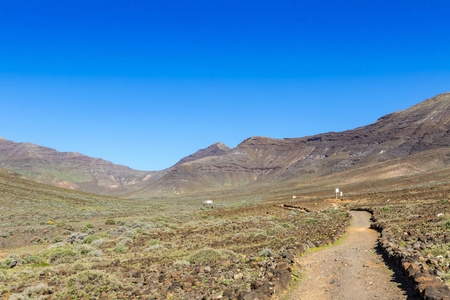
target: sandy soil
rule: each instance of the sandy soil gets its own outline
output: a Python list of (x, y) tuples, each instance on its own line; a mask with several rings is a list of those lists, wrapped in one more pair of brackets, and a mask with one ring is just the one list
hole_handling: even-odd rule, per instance
[(322, 250), (310, 253), (301, 258), (303, 279), (299, 286), (288, 295), (286, 299), (292, 300), (297, 299), (305, 300), (310, 299), (402, 299), (416, 299), (408, 295), (394, 279), (394, 274), (386, 265), (374, 249), (378, 233), (373, 230), (369, 229), (370, 221), (370, 214), (363, 212), (351, 212), (354, 219), (353, 224), (348, 231), (348, 235), (342, 243)]

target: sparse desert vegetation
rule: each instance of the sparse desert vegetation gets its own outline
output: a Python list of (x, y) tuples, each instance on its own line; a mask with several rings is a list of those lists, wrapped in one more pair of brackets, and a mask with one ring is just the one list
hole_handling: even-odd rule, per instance
[(390, 192), (368, 194), (366, 198), (354, 207), (366, 207), (373, 211), (374, 226), (386, 231), (391, 238), (382, 240), (390, 251), (395, 249), (418, 264), (421, 271), (434, 275), (445, 284), (450, 285), (450, 231), (448, 227), (450, 207), (450, 188), (447, 184), (417, 188), (412, 190), (406, 189)]
[[(17, 295), (14, 297), (26, 297), (28, 289), (36, 280), (45, 285), (45, 297), (58, 298), (87, 296), (128, 299), (132, 296), (151, 299), (192, 299), (201, 295), (211, 297), (228, 293), (234, 297), (251, 288), (251, 283), (263, 279), (267, 274), (267, 267), (288, 245), (304, 243), (313, 247), (333, 243), (337, 234), (343, 235), (345, 227), (349, 224), (349, 216), (344, 210), (331, 207), (308, 213), (298, 210), (288, 210), (268, 204), (233, 207), (210, 208), (197, 201), (197, 211), (188, 214), (162, 213), (158, 210), (142, 214), (122, 207), (121, 214), (114, 215), (117, 222), (112, 222), (110, 217), (103, 219), (101, 213), (94, 213), (86, 220), (84, 210), (67, 210), (64, 224), (60, 226), (34, 224), (32, 232), (16, 230), (21, 227), (8, 226), (16, 232), (15, 237), (9, 236), (2, 239), (5, 246), (13, 238), (21, 241), (9, 244), (18, 247), (9, 250), (1, 261), (2, 280), (0, 286), (3, 295)], [(22, 202), (14, 202), (16, 211), (20, 211)], [(19, 222), (34, 222), (22, 215)], [(61, 224), (58, 218), (54, 218), (54, 223)], [(64, 235), (65, 230), (71, 234)]]
[[(70, 194), (56, 187), (30, 200), (21, 178), (17, 180), (17, 184), (2, 191), (10, 195), (9, 201), (3, 201), (0, 217), (4, 221), (0, 229), (2, 233), (2, 257), (0, 261), (0, 290), (4, 296), (20, 299), (37, 296), (50, 299), (81, 298), (85, 296), (124, 299), (136, 298), (145, 299), (193, 299), (202, 295), (212, 299), (225, 295), (230, 298), (236, 298), (255, 287), (256, 283), (263, 282), (270, 272), (270, 265), (276, 265), (286, 254), (286, 249), (293, 245), (303, 245), (307, 248), (332, 244), (342, 237), (350, 221), (347, 209), (367, 207), (372, 209), (377, 223), (387, 223), (405, 249), (418, 249), (425, 258), (424, 263), (444, 282), (448, 283), (449, 243), (448, 228), (450, 207), (448, 199), (448, 185), (443, 185), (350, 196), (347, 201), (329, 200), (323, 197), (306, 198), (288, 202), (306, 209), (284, 208), (277, 206), (282, 203), (271, 198), (256, 203), (251, 199), (246, 202), (230, 201), (233, 205), (223, 203), (204, 205), (202, 199), (189, 198), (184, 202), (170, 203), (169, 199), (141, 201), (135, 206), (133, 201), (75, 192)], [(33, 215), (27, 214), (26, 210), (30, 203), (39, 210)], [(54, 212), (50, 202), (59, 196), (58, 211)]]
[[(292, 280), (300, 277), (296, 259), (310, 249), (331, 245), (344, 237), (351, 220), (349, 210), (365, 210), (372, 213), (373, 227), (380, 231), (379, 247), (388, 259), (394, 262), (417, 287), (419, 294), (447, 292), (450, 279), (450, 200), (448, 128), (449, 93), (436, 96), (406, 110), (387, 115), (370, 125), (343, 132), (332, 132), (309, 137), (278, 140), (264, 137), (248, 138), (232, 150), (219, 142), (188, 156), (170, 168), (155, 172), (138, 171), (74, 153), (60, 153), (55, 150), (31, 144), (0, 140), (2, 155), (0, 161), (11, 170), (0, 169), (0, 292), (2, 297), (12, 299), (249, 299), (269, 297), (289, 287)], [(333, 199), (336, 186), (346, 193), (344, 199)], [(27, 179), (24, 174), (54, 185), (48, 185)], [(106, 194), (102, 195), (88, 193), (80, 190)]]

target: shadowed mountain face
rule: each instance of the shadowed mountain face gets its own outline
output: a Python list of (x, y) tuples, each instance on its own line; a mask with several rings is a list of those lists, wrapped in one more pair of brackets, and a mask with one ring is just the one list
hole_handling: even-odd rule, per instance
[(406, 110), (387, 115), (370, 125), (342, 132), (333, 132), (302, 138), (274, 139), (263, 137), (253, 137), (245, 140), (233, 150), (220, 142), (210, 146), (182, 159), (171, 168), (157, 172), (137, 171), (99, 159), (89, 157), (76, 153), (59, 152), (55, 150), (27, 143), (15, 143), (0, 138), (0, 166), (17, 172), (37, 180), (62, 186), (100, 193), (118, 194), (141, 197), (153, 194), (174, 194), (226, 189), (289, 182), (306, 183), (319, 182), (325, 178), (339, 177), (341, 181), (352, 182), (369, 178), (364, 175), (370, 174), (383, 179), (417, 174), (449, 167), (450, 150), (450, 93), (445, 93), (424, 101)]

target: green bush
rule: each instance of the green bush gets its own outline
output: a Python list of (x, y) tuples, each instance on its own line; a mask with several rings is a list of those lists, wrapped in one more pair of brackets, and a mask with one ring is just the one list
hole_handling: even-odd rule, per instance
[(153, 239), (149, 241), (148, 244), (151, 245), (156, 245), (160, 243), (160, 241), (156, 239)]
[(110, 218), (105, 221), (105, 225), (115, 225), (116, 223), (114, 219)]
[(316, 224), (320, 221), (314, 218), (306, 218), (303, 222), (306, 224)]
[(285, 229), (284, 227), (280, 225), (276, 225), (276, 226), (270, 228), (266, 231), (268, 235), (272, 235), (283, 232)]
[(290, 223), (283, 223), (281, 224), (280, 224), (283, 228), (290, 229), (294, 227), (294, 225)]
[(22, 263), (25, 264), (36, 264), (40, 262), (41, 262), (42, 259), (38, 256), (32, 255), (26, 255), (26, 256), (22, 258)]
[(2, 261), (0, 261), (0, 269), (5, 269), (10, 268), (8, 267), (11, 262), (10, 260), (6, 259)]
[(49, 252), (44, 253), (44, 256), (48, 258), (49, 263), (54, 264), (64, 263), (68, 263), (72, 262), (76, 259), (77, 253), (72, 249), (68, 247), (64, 247), (66, 248), (58, 248), (47, 251)]
[(181, 260), (183, 261), (176, 261), (172, 264), (175, 266), (179, 266), (186, 267), (190, 266), (190, 262), (188, 261), (187, 261)]
[(262, 250), (260, 254), (261, 257), (271, 257), (273, 256), (273, 252), (269, 249), (265, 248), (267, 249)]
[(72, 276), (69, 279), (67, 283), (67, 296), (78, 299), (85, 297), (86, 298), (93, 297), (91, 296), (97, 297), (105, 293), (113, 291), (119, 291), (121, 288), (121, 284), (114, 278), (110, 275), (100, 271), (92, 270), (88, 270)]
[(60, 236), (56, 236), (52, 239), (52, 243), (56, 243), (63, 242), (64, 239)]
[(100, 236), (96, 235), (89, 235), (91, 236), (87, 236), (83, 241), (84, 244), (90, 244), (94, 241), (100, 238)]
[(118, 244), (114, 249), (113, 251), (117, 253), (124, 253), (128, 251), (128, 247), (122, 244)]
[(445, 256), (447, 251), (445, 250), (447, 249), (441, 248), (433, 248), (435, 249), (427, 250), (426, 250), (423, 252), (426, 257), (427, 254), (431, 254), (435, 257), (441, 255), (441, 256)]
[(260, 236), (266, 235), (266, 232), (260, 229), (256, 228), (250, 228), (247, 232), (249, 238)]
[(273, 238), (275, 239), (271, 239), (269, 243), (269, 245), (273, 247), (277, 247), (277, 246), (281, 245), (282, 241), (278, 238)]
[(28, 287), (21, 293), (19, 297), (13, 299), (42, 299), (43, 295), (48, 295), (53, 294), (52, 290), (49, 286), (44, 283), (39, 283), (38, 285), (34, 286)]
[(444, 229), (449, 230), (450, 230), (450, 219), (449, 219), (445, 221), (444, 221), (443, 225)]
[(85, 255), (89, 254), (92, 251), (96, 249), (92, 247), (87, 245), (81, 245), (77, 247), (77, 252), (78, 250), (80, 254)]
[(91, 241), (91, 245), (95, 247), (99, 247), (103, 245), (108, 241), (103, 238), (98, 238), (100, 239), (97, 239), (92, 242)]
[(204, 262), (212, 262), (218, 259), (219, 259), (223, 258), (220, 252), (214, 249), (210, 248), (203, 248), (190, 256), (188, 259), (189, 262), (193, 262), (197, 263)]
[(69, 231), (75, 231), (75, 227), (74, 226), (70, 224), (65, 224), (63, 228)]

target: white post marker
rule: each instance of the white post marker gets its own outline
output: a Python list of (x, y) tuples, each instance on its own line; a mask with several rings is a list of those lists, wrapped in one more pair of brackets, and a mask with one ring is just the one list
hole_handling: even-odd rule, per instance
[(343, 196), (343, 192), (341, 190), (340, 195), (341, 199)]
[(336, 188), (336, 199), (338, 199), (339, 189), (340, 188)]

